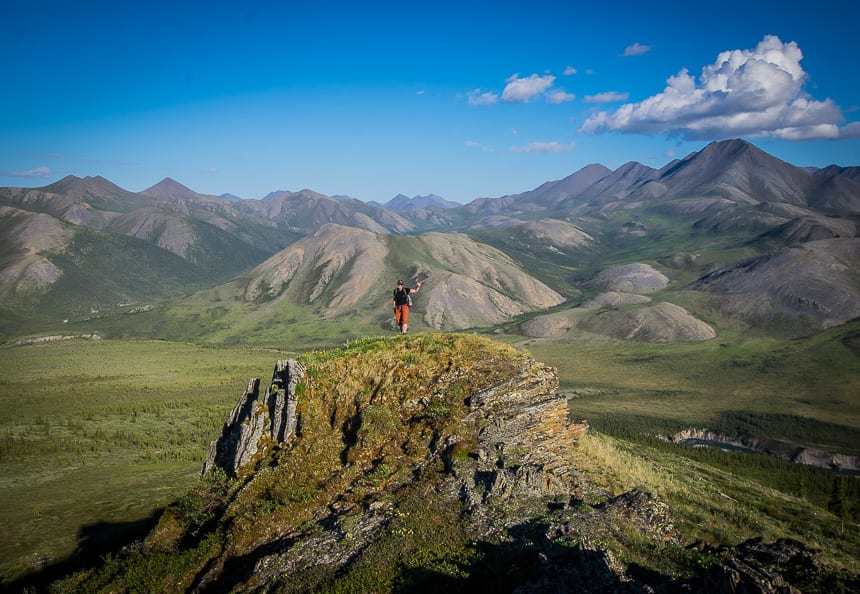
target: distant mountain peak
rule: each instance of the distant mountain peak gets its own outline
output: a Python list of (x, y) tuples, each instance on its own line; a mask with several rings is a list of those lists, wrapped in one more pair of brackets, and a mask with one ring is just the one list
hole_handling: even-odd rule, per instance
[(435, 194), (430, 194), (423, 196), (417, 196), (410, 198), (402, 194), (398, 194), (382, 206), (388, 210), (399, 212), (421, 210), (432, 207), (445, 209), (458, 207), (460, 204), (449, 201), (442, 197)]
[(707, 165), (726, 164), (745, 159), (755, 162), (774, 164), (779, 163), (788, 165), (776, 157), (760, 149), (751, 143), (741, 139), (733, 139), (722, 141), (716, 141), (709, 144), (700, 151), (692, 153), (681, 161), (690, 162), (696, 161)]
[(262, 201), (289, 200), (295, 199), (316, 200), (322, 199), (329, 200), (333, 200), (330, 197), (310, 189), (305, 188), (298, 191), (278, 190), (271, 192), (261, 199)]
[(164, 179), (142, 192), (146, 194), (160, 198), (170, 199), (174, 199), (186, 197), (198, 197), (198, 193), (169, 177), (165, 177)]
[(78, 196), (88, 193), (114, 195), (124, 195), (130, 193), (102, 176), (87, 176), (82, 178), (74, 175), (68, 175), (60, 180), (42, 188), (45, 191), (60, 194), (66, 194)]
[(584, 167), (572, 174), (562, 179), (543, 183), (533, 190), (511, 197), (516, 198), (518, 203), (530, 202), (543, 207), (549, 207), (554, 206), (565, 200), (578, 195), (598, 181), (611, 174), (611, 170), (600, 164), (592, 163)]

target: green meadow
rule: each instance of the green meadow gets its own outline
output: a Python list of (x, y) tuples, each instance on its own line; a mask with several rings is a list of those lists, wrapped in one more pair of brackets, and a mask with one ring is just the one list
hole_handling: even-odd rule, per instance
[(48, 566), (75, 553), (79, 546), (110, 545), (123, 528), (133, 532), (136, 526), (193, 485), (200, 471), (208, 443), (215, 438), (250, 377), (269, 373), (276, 359), (288, 355), (274, 350), (247, 348), (225, 349), (159, 341), (69, 340), (0, 349), (0, 519), (5, 529), (0, 545), (0, 574), (6, 579)]
[[(544, 343), (529, 340), (519, 343), (538, 359), (558, 368), (562, 391), (570, 393), (572, 413), (599, 422), (602, 426), (641, 427), (652, 432), (674, 432), (687, 427), (705, 427), (731, 434), (765, 430), (763, 437), (786, 441), (807, 447), (860, 455), (860, 352), (849, 343), (860, 334), (859, 321), (806, 338), (786, 339), (747, 336), (726, 331), (714, 340), (697, 343), (649, 344), (603, 339), (593, 339), (563, 343)], [(778, 417), (796, 420), (781, 427), (765, 419)]]

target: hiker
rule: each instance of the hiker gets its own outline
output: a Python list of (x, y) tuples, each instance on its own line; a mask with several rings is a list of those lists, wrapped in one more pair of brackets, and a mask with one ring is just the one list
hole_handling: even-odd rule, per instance
[(412, 304), (412, 300), (409, 294), (418, 292), (422, 284), (420, 281), (416, 281), (417, 287), (415, 288), (404, 287), (403, 280), (398, 280), (393, 295), (392, 303), (394, 308), (396, 322), (402, 334), (407, 334), (409, 310)]

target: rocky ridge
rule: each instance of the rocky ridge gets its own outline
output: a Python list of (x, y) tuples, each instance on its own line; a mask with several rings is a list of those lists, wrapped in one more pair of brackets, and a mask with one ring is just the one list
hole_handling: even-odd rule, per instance
[[(458, 390), (457, 419), (451, 418), (454, 402), (444, 402), (445, 386), (459, 386), (468, 374), (455, 368), (435, 376), (436, 390), (429, 396), (404, 401), (397, 414), (408, 418), (409, 427), (430, 423), (432, 431), (422, 433), (427, 449), (408, 463), (418, 475), (438, 461), (448, 470), (434, 488), (453, 501), (459, 500), (473, 519), (474, 536), (491, 534), (490, 507), (523, 499), (532, 500), (569, 494), (572, 477), (570, 454), (578, 437), (586, 431), (585, 423), (570, 423), (565, 396), (557, 393), (558, 379), (553, 369), (530, 359), (520, 359), (511, 366), (488, 353), (489, 370), (500, 364), (506, 369), (484, 389), (463, 393)], [(261, 378), (252, 378), (226, 422), (219, 438), (211, 443), (203, 470), (204, 476), (221, 468), (228, 476), (253, 482), (261, 461), (274, 451), (298, 450), (312, 429), (302, 418), (312, 413), (298, 401), (297, 387), (315, 382), (312, 373), (294, 359), (277, 361), (269, 389), (261, 389)], [(291, 545), (268, 552), (243, 569), (250, 584), (260, 584), (294, 572), (304, 572), (319, 562), (341, 567), (371, 543), (391, 521), (391, 503), (373, 497), (357, 505), (347, 494), (357, 486), (355, 482), (328, 502), (325, 523), (332, 527), (327, 530), (315, 530), (294, 539)], [(371, 472), (378, 466), (381, 453), (371, 442), (369, 416), (383, 414), (370, 404), (345, 420), (342, 441), (348, 445), (340, 457), (347, 466), (358, 467), (369, 463)], [(215, 590), (226, 576), (214, 573), (201, 580), (199, 591)], [(412, 478), (390, 483), (386, 490), (404, 490)], [(345, 540), (342, 525), (343, 516), (351, 517), (349, 538)]]
[[(146, 541), (124, 553), (132, 568), (138, 556), (176, 560), (163, 575), (149, 573), (147, 582), (163, 592), (297, 592), (356, 587), (377, 591), (416, 590), (444, 586), (454, 592), (536, 592), (559, 591), (622, 592), (797, 592), (823, 571), (814, 550), (789, 539), (768, 543), (755, 539), (728, 548), (687, 541), (675, 524), (671, 508), (653, 495), (636, 489), (616, 495), (594, 488), (574, 466), (574, 448), (587, 429), (586, 422), (571, 423), (565, 397), (559, 394), (555, 370), (512, 350), (475, 337), (448, 336), (357, 344), (332, 357), (323, 353), (302, 360), (278, 360), (269, 387), (253, 377), (207, 456), (200, 496), (170, 506)], [(685, 548), (710, 561), (692, 577), (679, 577), (625, 562), (601, 544), (617, 533), (634, 533), (658, 547)], [(131, 575), (114, 568), (107, 583), (124, 590)], [(421, 353), (428, 365), (415, 367), (412, 354)]]

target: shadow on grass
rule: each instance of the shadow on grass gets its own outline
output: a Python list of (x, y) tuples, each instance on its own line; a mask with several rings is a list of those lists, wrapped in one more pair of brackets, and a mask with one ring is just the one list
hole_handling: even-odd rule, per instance
[(47, 592), (51, 583), (73, 573), (99, 565), (103, 557), (110, 553), (115, 554), (124, 547), (146, 536), (155, 526), (164, 509), (158, 509), (149, 516), (138, 521), (113, 523), (105, 522), (98, 522), (81, 527), (78, 532), (78, 543), (76, 549), (69, 557), (48, 565), (14, 580), (0, 584), (0, 590), (11, 593), (26, 592)]
[[(516, 541), (506, 544), (481, 542), (476, 544), (476, 561), (462, 568), (468, 577), (456, 577), (425, 568), (405, 570), (395, 591), (406, 593), (438, 592), (440, 588), (448, 594), (467, 594), (517, 592), (588, 592), (638, 594), (651, 591), (643, 584), (623, 582), (611, 568), (604, 552), (548, 542), (541, 538), (546, 526), (536, 524), (518, 527), (511, 533)], [(665, 583), (666, 579), (658, 574), (656, 582)]]

